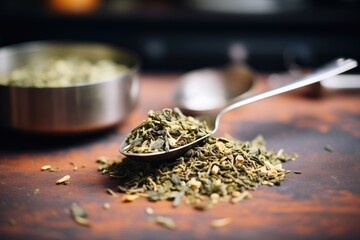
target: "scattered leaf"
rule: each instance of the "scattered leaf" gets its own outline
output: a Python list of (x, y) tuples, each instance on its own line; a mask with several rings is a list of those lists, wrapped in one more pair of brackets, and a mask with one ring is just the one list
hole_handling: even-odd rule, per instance
[(154, 210), (150, 207), (146, 207), (145, 210), (146, 214), (151, 215), (155, 214), (154, 213)]
[(330, 152), (334, 152), (334, 148), (332, 146), (328, 145), (327, 145), (323, 148), (327, 151)]
[(45, 165), (41, 167), (41, 171), (51, 170), (49, 169), (51, 169), (51, 165)]
[(155, 223), (168, 229), (174, 230), (176, 227), (176, 225), (172, 218), (168, 217), (160, 216), (158, 216), (154, 218)]
[(104, 156), (99, 156), (98, 158), (97, 156), (96, 162), (100, 164), (108, 164), (110, 159), (108, 157)]
[(65, 184), (66, 185), (70, 183), (69, 181), (70, 179), (70, 175), (65, 175), (65, 176), (61, 178), (56, 181), (56, 184)]
[(103, 209), (107, 210), (110, 209), (111, 205), (108, 203), (104, 203), (103, 205)]
[(108, 188), (106, 190), (107, 193), (115, 197), (117, 197), (117, 195), (112, 189)]
[(77, 171), (78, 167), (74, 164), (76, 163), (70, 162), (70, 165), (74, 166), (73, 167), (73, 171)]
[(218, 219), (211, 221), (211, 226), (215, 228), (220, 228), (225, 226), (231, 223), (231, 219), (229, 218), (221, 218), (223, 219)]
[(91, 225), (91, 222), (87, 219), (88, 215), (86, 210), (83, 208), (82, 208), (75, 203), (73, 203), (70, 209), (71, 215), (77, 224), (88, 227)]
[(139, 199), (139, 195), (134, 194), (128, 195), (130, 194), (127, 194), (123, 196), (122, 201), (125, 202), (132, 202), (136, 200), (138, 197)]

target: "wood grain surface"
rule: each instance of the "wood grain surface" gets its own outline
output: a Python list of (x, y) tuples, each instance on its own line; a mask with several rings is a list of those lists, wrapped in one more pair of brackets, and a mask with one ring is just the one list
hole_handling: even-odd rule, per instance
[[(114, 128), (83, 136), (59, 137), (49, 137), (29, 135), (6, 130), (0, 130), (0, 239), (7, 239), (345, 239), (360, 239), (360, 92), (324, 91), (319, 98), (308, 98), (298, 92), (289, 93), (236, 109), (222, 117), (219, 135), (228, 133), (237, 138), (244, 140), (250, 140), (260, 134), (264, 136), (269, 149), (283, 149), (287, 152), (298, 152), (299, 158), (294, 161), (285, 163), (284, 168), (292, 171), (280, 186), (273, 187), (263, 186), (251, 193), (254, 197), (236, 204), (221, 203), (209, 210), (201, 212), (183, 204), (174, 209), (169, 202), (149, 202), (145, 199), (141, 198), (131, 203), (122, 203), (121, 195), (114, 197), (106, 193), (106, 188), (116, 189), (117, 181), (98, 172), (95, 160), (98, 156), (104, 155), (113, 158), (119, 157), (118, 145), (128, 132), (142, 121), (150, 109), (159, 110), (165, 107), (175, 107), (172, 96), (179, 75), (141, 75), (141, 90), (138, 106), (121, 125)], [(72, 203), (76, 203), (88, 210), (91, 227), (79, 226), (70, 216), (69, 209)], [(145, 207), (152, 207), (156, 215), (171, 217), (177, 224), (176, 230), (169, 230), (155, 224), (145, 212)], [(213, 219), (230, 218), (232, 223), (222, 228), (213, 228), (210, 224)], [(55, 181), (65, 175), (71, 175), (70, 185), (56, 185)], [(42, 165), (51, 165), (61, 168), (59, 172), (40, 171)], [(330, 152), (323, 149), (327, 145), (333, 146), (334, 151)], [(103, 209), (103, 203), (109, 203), (112, 207), (107, 210)], [(78, 169), (74, 171), (70, 161), (77, 165)], [(265, 80), (260, 78), (258, 85), (264, 84)], [(299, 170), (303, 174), (295, 174), (294, 170)]]

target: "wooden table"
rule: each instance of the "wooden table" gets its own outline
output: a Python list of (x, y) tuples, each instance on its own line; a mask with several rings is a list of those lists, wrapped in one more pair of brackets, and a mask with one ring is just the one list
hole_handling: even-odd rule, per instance
[[(249, 140), (260, 134), (266, 139), (268, 148), (279, 149), (283, 147), (287, 153), (296, 152), (300, 155), (296, 161), (284, 163), (284, 169), (299, 170), (302, 174), (289, 173), (286, 180), (278, 187), (263, 186), (252, 193), (253, 198), (236, 204), (220, 203), (212, 209), (202, 212), (185, 205), (173, 208), (170, 202), (149, 202), (145, 199), (139, 199), (131, 203), (122, 203), (121, 196), (113, 197), (106, 193), (106, 188), (116, 189), (116, 181), (98, 172), (95, 160), (98, 156), (103, 155), (113, 158), (118, 157), (118, 145), (128, 131), (135, 127), (146, 115), (149, 109), (159, 110), (165, 107), (174, 107), (172, 96), (178, 75), (147, 75), (141, 77), (141, 93), (138, 106), (123, 123), (116, 128), (85, 136), (68, 138), (48, 138), (19, 134), (4, 130), (0, 131), (0, 239), (207, 239), (327, 239), (360, 238), (360, 92), (326, 92), (319, 98), (307, 98), (297, 93), (289, 93), (246, 106), (226, 114), (222, 119), (219, 135), (227, 133), (244, 140)], [(69, 207), (75, 202), (87, 209), (92, 223), (90, 228), (77, 225), (69, 215)], [(152, 223), (145, 211), (146, 207), (154, 208), (155, 214), (172, 217), (177, 225), (176, 230), (169, 230)], [(212, 219), (231, 217), (232, 223), (222, 228), (215, 229), (210, 226)], [(71, 183), (67, 185), (56, 185), (55, 181), (68, 173), (71, 177)], [(62, 170), (58, 172), (39, 171), (42, 165), (58, 166)], [(323, 149), (327, 144), (334, 148), (333, 153)], [(108, 210), (103, 209), (104, 202), (109, 202), (112, 207)], [(70, 161), (78, 166), (78, 170), (74, 171)]]

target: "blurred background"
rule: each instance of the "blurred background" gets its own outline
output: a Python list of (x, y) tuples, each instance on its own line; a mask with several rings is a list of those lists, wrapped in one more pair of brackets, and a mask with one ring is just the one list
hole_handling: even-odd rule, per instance
[[(276, 72), (288, 69), (291, 64), (297, 64), (306, 67), (315, 67), (334, 58), (344, 56), (360, 60), (360, 1), (354, 0), (189, 0), (183, 1), (167, 0), (25, 0), (1, 0), (0, 5), (0, 46), (23, 42), (41, 40), (67, 40), (86, 41), (107, 43), (123, 47), (138, 53), (142, 61), (142, 71), (149, 72), (182, 71), (209, 66), (221, 66), (243, 57), (254, 69), (264, 72)], [(240, 45), (242, 51), (236, 55)]]

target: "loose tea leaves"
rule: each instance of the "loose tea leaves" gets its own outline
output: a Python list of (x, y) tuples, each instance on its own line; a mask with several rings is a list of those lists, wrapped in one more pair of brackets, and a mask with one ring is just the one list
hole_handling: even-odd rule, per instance
[(107, 80), (116, 76), (126, 71), (128, 68), (127, 66), (118, 64), (110, 60), (104, 59), (97, 61), (90, 61), (86, 59), (73, 56), (67, 56), (69, 57), (57, 58), (52, 58), (42, 59), (41, 62), (37, 61), (32, 61), (23, 66), (20, 67), (13, 70), (6, 76), (0, 76), (0, 85), (5, 85), (23, 87), (36, 87), (40, 88), (45, 87), (65, 87), (79, 84), (95, 82)]
[(111, 208), (111, 205), (108, 203), (104, 203), (103, 205), (103, 209), (107, 210)]
[(133, 194), (127, 194), (123, 196), (122, 201), (125, 202), (132, 202), (136, 200), (138, 197), (139, 199), (139, 195)]
[(205, 122), (202, 122), (192, 117), (183, 115), (183, 113), (177, 108), (172, 109), (166, 108), (158, 112), (150, 111), (148, 114), (148, 118), (144, 121), (130, 133), (126, 140), (127, 145), (123, 150), (130, 153), (148, 153), (161, 151), (165, 151), (185, 145), (210, 133), (210, 131)]
[(66, 185), (70, 183), (69, 179), (70, 181), (70, 175), (65, 175), (65, 176), (57, 180), (56, 183), (56, 184), (60, 185), (58, 184), (62, 184)]
[(41, 171), (46, 171), (51, 169), (52, 168), (51, 165), (45, 165), (41, 167)]
[(174, 230), (176, 227), (176, 225), (173, 219), (169, 217), (159, 216), (158, 216), (154, 218), (154, 222), (161, 226), (162, 226), (168, 229)]
[(57, 172), (61, 171), (60, 170), (60, 168), (58, 167), (54, 167), (50, 165), (45, 165), (41, 167), (41, 171)]
[(323, 148), (327, 151), (330, 152), (334, 152), (334, 148), (332, 146), (328, 145), (327, 145)]
[(34, 191), (34, 195), (36, 195), (40, 193), (40, 189), (38, 188), (37, 187)]
[(78, 167), (77, 166), (74, 162), (70, 162), (70, 165), (74, 166), (73, 167), (73, 171), (77, 171)]
[(231, 194), (232, 196), (231, 201), (232, 203), (236, 203), (241, 201), (245, 199), (248, 199), (252, 197), (251, 193), (248, 191), (244, 191), (240, 193), (239, 191), (235, 191)]
[(215, 228), (220, 228), (225, 226), (231, 223), (231, 219), (229, 218), (222, 218), (220, 219), (216, 219), (212, 221), (211, 222), (211, 226)]
[(150, 207), (146, 207), (145, 210), (146, 214), (149, 215), (153, 215), (154, 214), (154, 210)]
[(88, 217), (87, 211), (83, 208), (79, 206), (75, 203), (73, 203), (70, 209), (71, 215), (75, 221), (77, 223), (80, 225), (89, 227), (91, 224), (87, 217)]
[(112, 189), (108, 188), (107, 187), (106, 192), (114, 197), (117, 197), (117, 195)]
[(110, 159), (107, 157), (103, 156), (99, 156), (98, 158), (97, 156), (96, 162), (102, 164), (108, 164)]
[(264, 139), (260, 136), (251, 141), (241, 141), (231, 138), (208, 138), (200, 145), (189, 150), (185, 155), (174, 160), (162, 163), (134, 161), (128, 158), (120, 159), (112, 163), (106, 163), (102, 164), (107, 173), (118, 181), (118, 190), (129, 195), (145, 196), (151, 201), (172, 200), (174, 208), (184, 202), (201, 211), (212, 207), (221, 200), (235, 203), (251, 197), (249, 190), (254, 190), (261, 185), (279, 185), (285, 178), (285, 174), (290, 172), (282, 168), (282, 162), (296, 159), (296, 154), (288, 155), (282, 151), (266, 150)]

